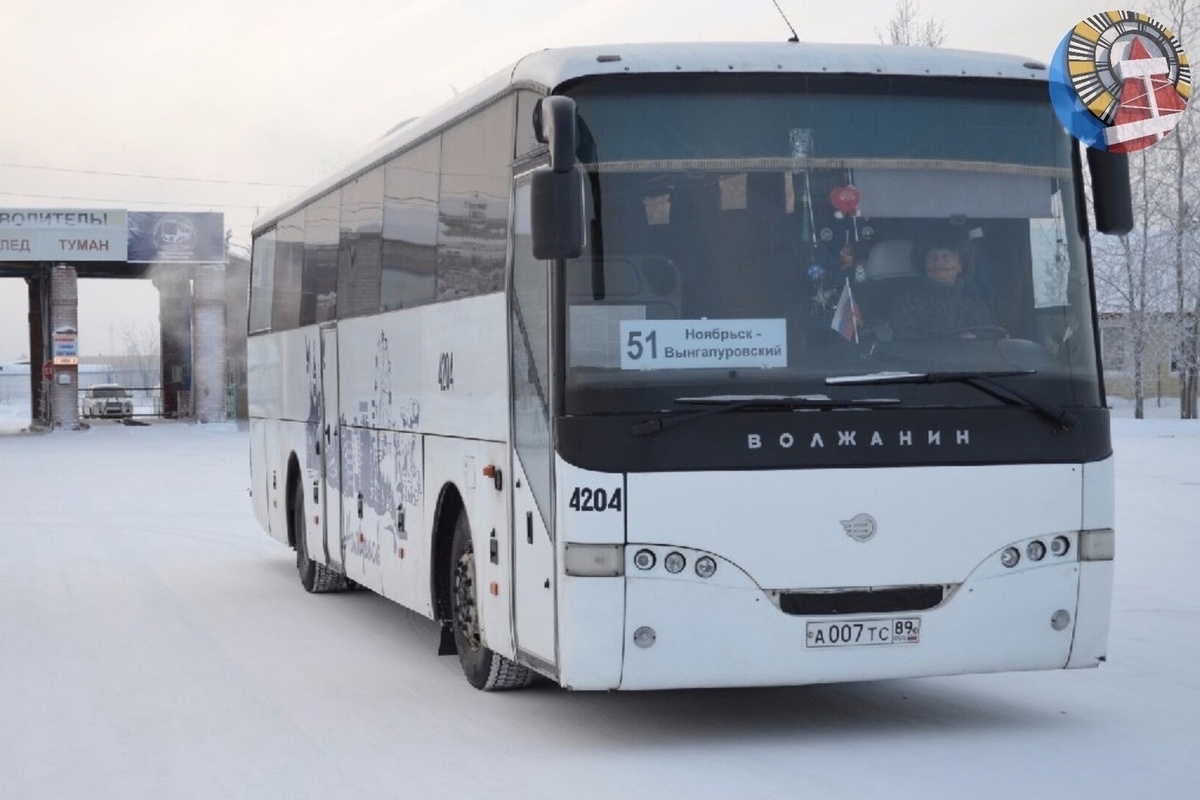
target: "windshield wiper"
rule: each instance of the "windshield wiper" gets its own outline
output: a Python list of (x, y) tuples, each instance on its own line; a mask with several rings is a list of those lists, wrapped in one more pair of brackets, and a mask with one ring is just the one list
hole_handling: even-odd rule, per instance
[(868, 408), (899, 404), (898, 398), (834, 399), (824, 395), (713, 395), (709, 396), (675, 398), (674, 402), (681, 405), (711, 406), (702, 410), (687, 414), (677, 415), (668, 418), (658, 417), (637, 422), (633, 425), (632, 432), (638, 436), (653, 436), (665, 430), (713, 415), (746, 410), (767, 411), (822, 410)]
[(927, 384), (958, 383), (970, 386), (1008, 405), (1028, 408), (1056, 425), (1060, 431), (1068, 431), (1078, 422), (1077, 418), (1064, 409), (1052, 407), (1027, 396), (1020, 392), (996, 382), (997, 378), (1029, 376), (1036, 374), (1036, 370), (1005, 370), (1001, 371), (972, 371), (916, 372), (883, 372), (860, 375), (832, 377), (826, 379), (825, 384), (833, 386), (852, 386), (902, 384)]

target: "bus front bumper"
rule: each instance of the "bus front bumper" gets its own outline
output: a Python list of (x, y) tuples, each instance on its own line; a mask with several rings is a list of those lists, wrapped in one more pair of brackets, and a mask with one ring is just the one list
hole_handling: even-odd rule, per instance
[[(646, 577), (626, 573), (625, 645), (619, 689), (635, 690), (672, 688), (789, 685), (957, 674), (1093, 666), (1103, 659), (1108, 623), (1108, 601), (1113, 562), (1065, 561), (1003, 574), (992, 574), (965, 580), (941, 605), (923, 612), (800, 616), (784, 613), (760, 587), (734, 568), (720, 583), (692, 577)], [(1080, 646), (1073, 658), (1072, 647), (1078, 639)]]

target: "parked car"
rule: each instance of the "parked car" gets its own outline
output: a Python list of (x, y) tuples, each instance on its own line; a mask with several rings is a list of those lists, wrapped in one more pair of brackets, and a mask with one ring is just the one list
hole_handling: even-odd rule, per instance
[(130, 419), (133, 414), (133, 408), (132, 399), (129, 391), (117, 384), (96, 384), (87, 389), (83, 398), (82, 413), (83, 418), (99, 418)]

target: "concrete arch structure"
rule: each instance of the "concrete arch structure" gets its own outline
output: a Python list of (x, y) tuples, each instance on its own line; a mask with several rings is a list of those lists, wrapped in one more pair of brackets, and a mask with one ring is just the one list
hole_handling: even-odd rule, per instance
[[(88, 335), (78, 325), (78, 278), (151, 279), (159, 293), (162, 416), (193, 418), (202, 423), (223, 422), (230, 416), (244, 416), (245, 340), (249, 264), (246, 259), (227, 256), (222, 213), (138, 212), (121, 209), (0, 209), (0, 277), (23, 277), (28, 288), (28, 331), (30, 416), (36, 427), (79, 429), (79, 337)], [(237, 402), (230, 406), (230, 386), (235, 387)]]

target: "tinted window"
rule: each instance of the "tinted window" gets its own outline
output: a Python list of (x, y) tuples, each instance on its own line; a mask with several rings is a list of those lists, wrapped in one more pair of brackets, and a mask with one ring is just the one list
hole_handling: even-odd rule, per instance
[(341, 188), (340, 242), (338, 254), (337, 305), (339, 318), (374, 313), (380, 309), (380, 281), (383, 215), (384, 175), (382, 166)]
[[(829, 377), (892, 372), (1011, 371), (1012, 391), (1053, 406), (1094, 406), (1100, 402), (1087, 259), (1072, 180), (1076, 144), (1063, 132), (1042, 90), (987, 84), (979, 96), (944, 96), (945, 82), (881, 80), (878, 94), (817, 94), (798, 84), (763, 79), (760, 93), (739, 82), (704, 93), (681, 79), (678, 92), (626, 93), (626, 84), (608, 84), (615, 94), (577, 97), (583, 152), (600, 163), (588, 173), (589, 243), (583, 257), (566, 264), (566, 413), (646, 412), (669, 407), (687, 413), (679, 397), (825, 394)], [(997, 406), (997, 396), (960, 383), (890, 386), (887, 395), (915, 405)], [(954, 119), (954, 135), (940, 128), (922, 135), (931, 119)]]
[(332, 320), (336, 315), (337, 268), (340, 233), (340, 192), (335, 191), (319, 199), (307, 207), (304, 213), (304, 253), (300, 323), (304, 325)]
[(442, 176), (438, 222), (437, 299), (442, 300), (502, 291), (503, 285), (509, 194), (509, 178), (514, 146), (515, 97), (510, 96), (446, 132), (443, 137)]
[(435, 269), (437, 234), (437, 205), (441, 138), (430, 141), (397, 157), (386, 165), (383, 223), (381, 304), (384, 311), (432, 302), (435, 296)]
[(550, 527), (552, 484), (551, 480), (553, 452), (550, 436), (550, 343), (548, 262), (533, 259), (530, 220), (530, 186), (527, 181), (516, 189), (516, 210), (514, 217), (513, 291), (511, 297), (511, 388), (513, 404), (513, 432), (514, 442), (544, 522)]
[(302, 210), (285, 218), (277, 225), (277, 233), (273, 292), (272, 329), (277, 330), (295, 329), (300, 323), (301, 285), (304, 239), (304, 214)]
[(274, 276), (276, 233), (272, 230), (260, 236), (254, 241), (251, 274), (251, 291), (249, 315), (249, 328), (250, 332), (268, 329), (271, 325), (272, 291)]

